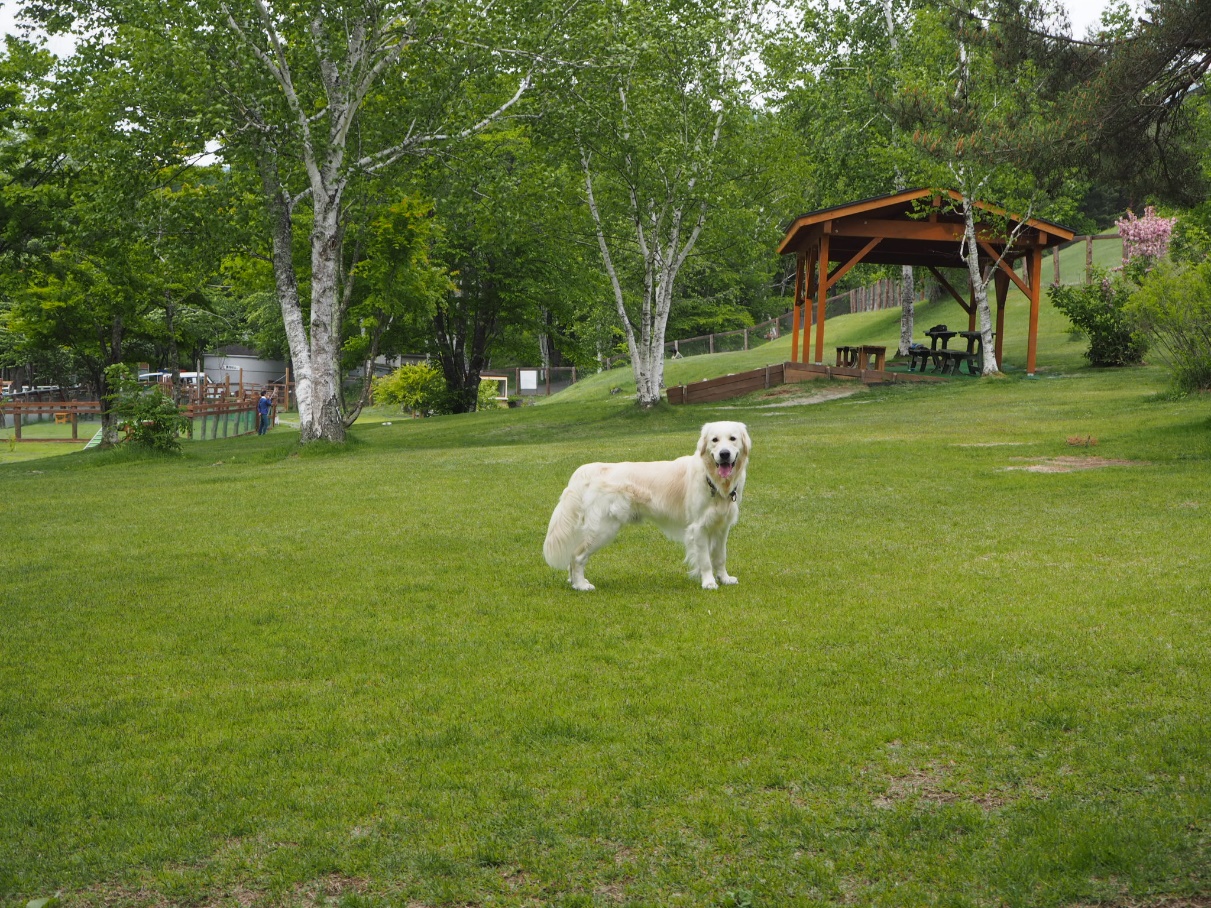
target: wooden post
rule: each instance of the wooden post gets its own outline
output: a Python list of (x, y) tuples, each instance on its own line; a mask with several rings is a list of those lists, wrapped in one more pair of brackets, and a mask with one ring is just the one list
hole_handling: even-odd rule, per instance
[(798, 362), (800, 335), (800, 302), (803, 296), (806, 265), (806, 252), (799, 252), (796, 257), (796, 267), (795, 286), (792, 311), (792, 337), (791, 362)]
[(1030, 251), (1028, 270), (1028, 284), (1030, 288), (1030, 308), (1027, 359), (1027, 375), (1033, 377), (1036, 365), (1037, 339), (1041, 289), (1041, 271), (1042, 251), (1041, 247), (1036, 247)]
[(829, 244), (831, 224), (825, 224), (825, 232), (821, 235), (818, 257), (818, 270), (816, 312), (815, 362), (824, 363), (824, 331), (829, 255)]
[(746, 352), (749, 348), (749, 333), (747, 327), (743, 329), (743, 348)]
[(78, 409), (73, 408), (71, 412), (72, 440), (78, 440)]
[(1053, 249), (1052, 253), (1053, 257), (1054, 285), (1059, 286), (1061, 282), (1060, 251), (1060, 248), (1057, 244)]
[(1085, 283), (1088, 284), (1092, 281), (1093, 255), (1093, 235), (1085, 236), (1086, 244), (1086, 272)]
[(245, 395), (243, 373), (243, 367), (240, 367), (239, 372), (239, 384), (238, 388), (239, 394), (239, 399), (243, 401)]
[(21, 411), (19, 403), (14, 402), (12, 409), (13, 415), (14, 434), (15, 440), (19, 441), (22, 439), (21, 428)]
[(288, 412), (290, 409), (290, 370), (288, 367), (285, 371), (284, 382), (284, 407)]
[(995, 285), (997, 306), (996, 321), (996, 336), (994, 340), (995, 357), (998, 368), (1003, 370), (1003, 347), (1005, 306), (1010, 283), (1010, 278), (1002, 269), (998, 268), (995, 275)]

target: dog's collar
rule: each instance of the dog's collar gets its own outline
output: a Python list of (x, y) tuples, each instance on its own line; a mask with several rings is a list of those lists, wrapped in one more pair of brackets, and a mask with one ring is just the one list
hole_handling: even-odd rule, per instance
[[(708, 475), (706, 481), (710, 489), (712, 497), (722, 494)], [(737, 500), (737, 491), (732, 488), (728, 496), (733, 503)]]

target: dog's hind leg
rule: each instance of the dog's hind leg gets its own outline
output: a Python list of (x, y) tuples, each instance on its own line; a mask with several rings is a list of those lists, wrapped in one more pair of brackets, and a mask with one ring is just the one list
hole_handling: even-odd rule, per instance
[(607, 508), (589, 515), (583, 530), (581, 539), (573, 554), (569, 569), (569, 581), (574, 589), (582, 591), (590, 591), (596, 588), (585, 577), (585, 565), (590, 556), (611, 542), (616, 536), (626, 521), (613, 513), (611, 509)]

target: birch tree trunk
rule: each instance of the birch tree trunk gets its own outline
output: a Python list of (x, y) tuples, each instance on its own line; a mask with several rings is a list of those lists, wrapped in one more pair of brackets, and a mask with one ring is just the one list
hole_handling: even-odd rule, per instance
[(971, 197), (964, 191), (962, 199), (962, 208), (964, 219), (964, 240), (962, 249), (964, 261), (967, 265), (975, 302), (979, 329), (981, 333), (983, 356), (982, 374), (986, 376), (996, 374), (1000, 371), (996, 359), (991, 312), (988, 301), (987, 281), (981, 272), (973, 203)]
[[(898, 348), (898, 356), (909, 356), (909, 348), (913, 341), (915, 296), (913, 270), (911, 265), (903, 265), (902, 270), (902, 280), (900, 338)], [(883, 12), (895, 69), (898, 74), (901, 66), (901, 57), (892, 4), (892, 0), (883, 0)], [(895, 176), (895, 189), (900, 192), (905, 189), (905, 180), (898, 165)], [(891, 143), (894, 148), (898, 141), (898, 131), (893, 120)]]
[[(250, 53), (274, 84), (286, 111), (277, 123), (262, 112), (276, 106), (257, 97), (257, 89), (225, 86), (250, 134), (260, 137), (254, 144), (272, 227), (274, 278), (296, 377), (302, 442), (345, 440), (340, 365), (342, 319), (346, 299), (343, 248), (344, 200), (349, 180), (377, 173), (409, 154), (427, 154), (432, 147), (471, 136), (500, 119), (529, 89), (531, 74), (523, 76), (514, 95), (485, 117), (460, 131), (423, 133), (407, 126), (394, 144), (363, 154), (357, 121), (368, 95), (389, 74), (408, 76), (400, 58), (412, 46), (430, 3), (420, 0), (407, 15), (402, 9), (386, 15), (372, 3), (355, 15), (326, 19), (319, 9), (304, 23), (297, 8), (283, 4), (274, 10), (271, 0), (253, 0), (245, 6), (218, 0), (224, 24), (242, 50)], [(292, 246), (294, 209), (306, 199), (312, 209), (310, 325), (303, 324)], [(292, 194), (282, 165), (287, 156), (268, 137), (289, 135), (290, 162), (306, 174), (306, 189)], [(346, 160), (351, 134), (357, 136), (356, 152)], [(310, 59), (299, 49), (310, 45)]]

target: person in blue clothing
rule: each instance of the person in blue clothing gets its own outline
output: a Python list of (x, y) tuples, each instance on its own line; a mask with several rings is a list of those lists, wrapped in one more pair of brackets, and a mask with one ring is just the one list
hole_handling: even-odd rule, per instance
[(259, 419), (258, 434), (262, 435), (266, 433), (269, 427), (271, 404), (271, 399), (269, 395), (269, 389), (264, 389), (262, 393), (257, 405)]

